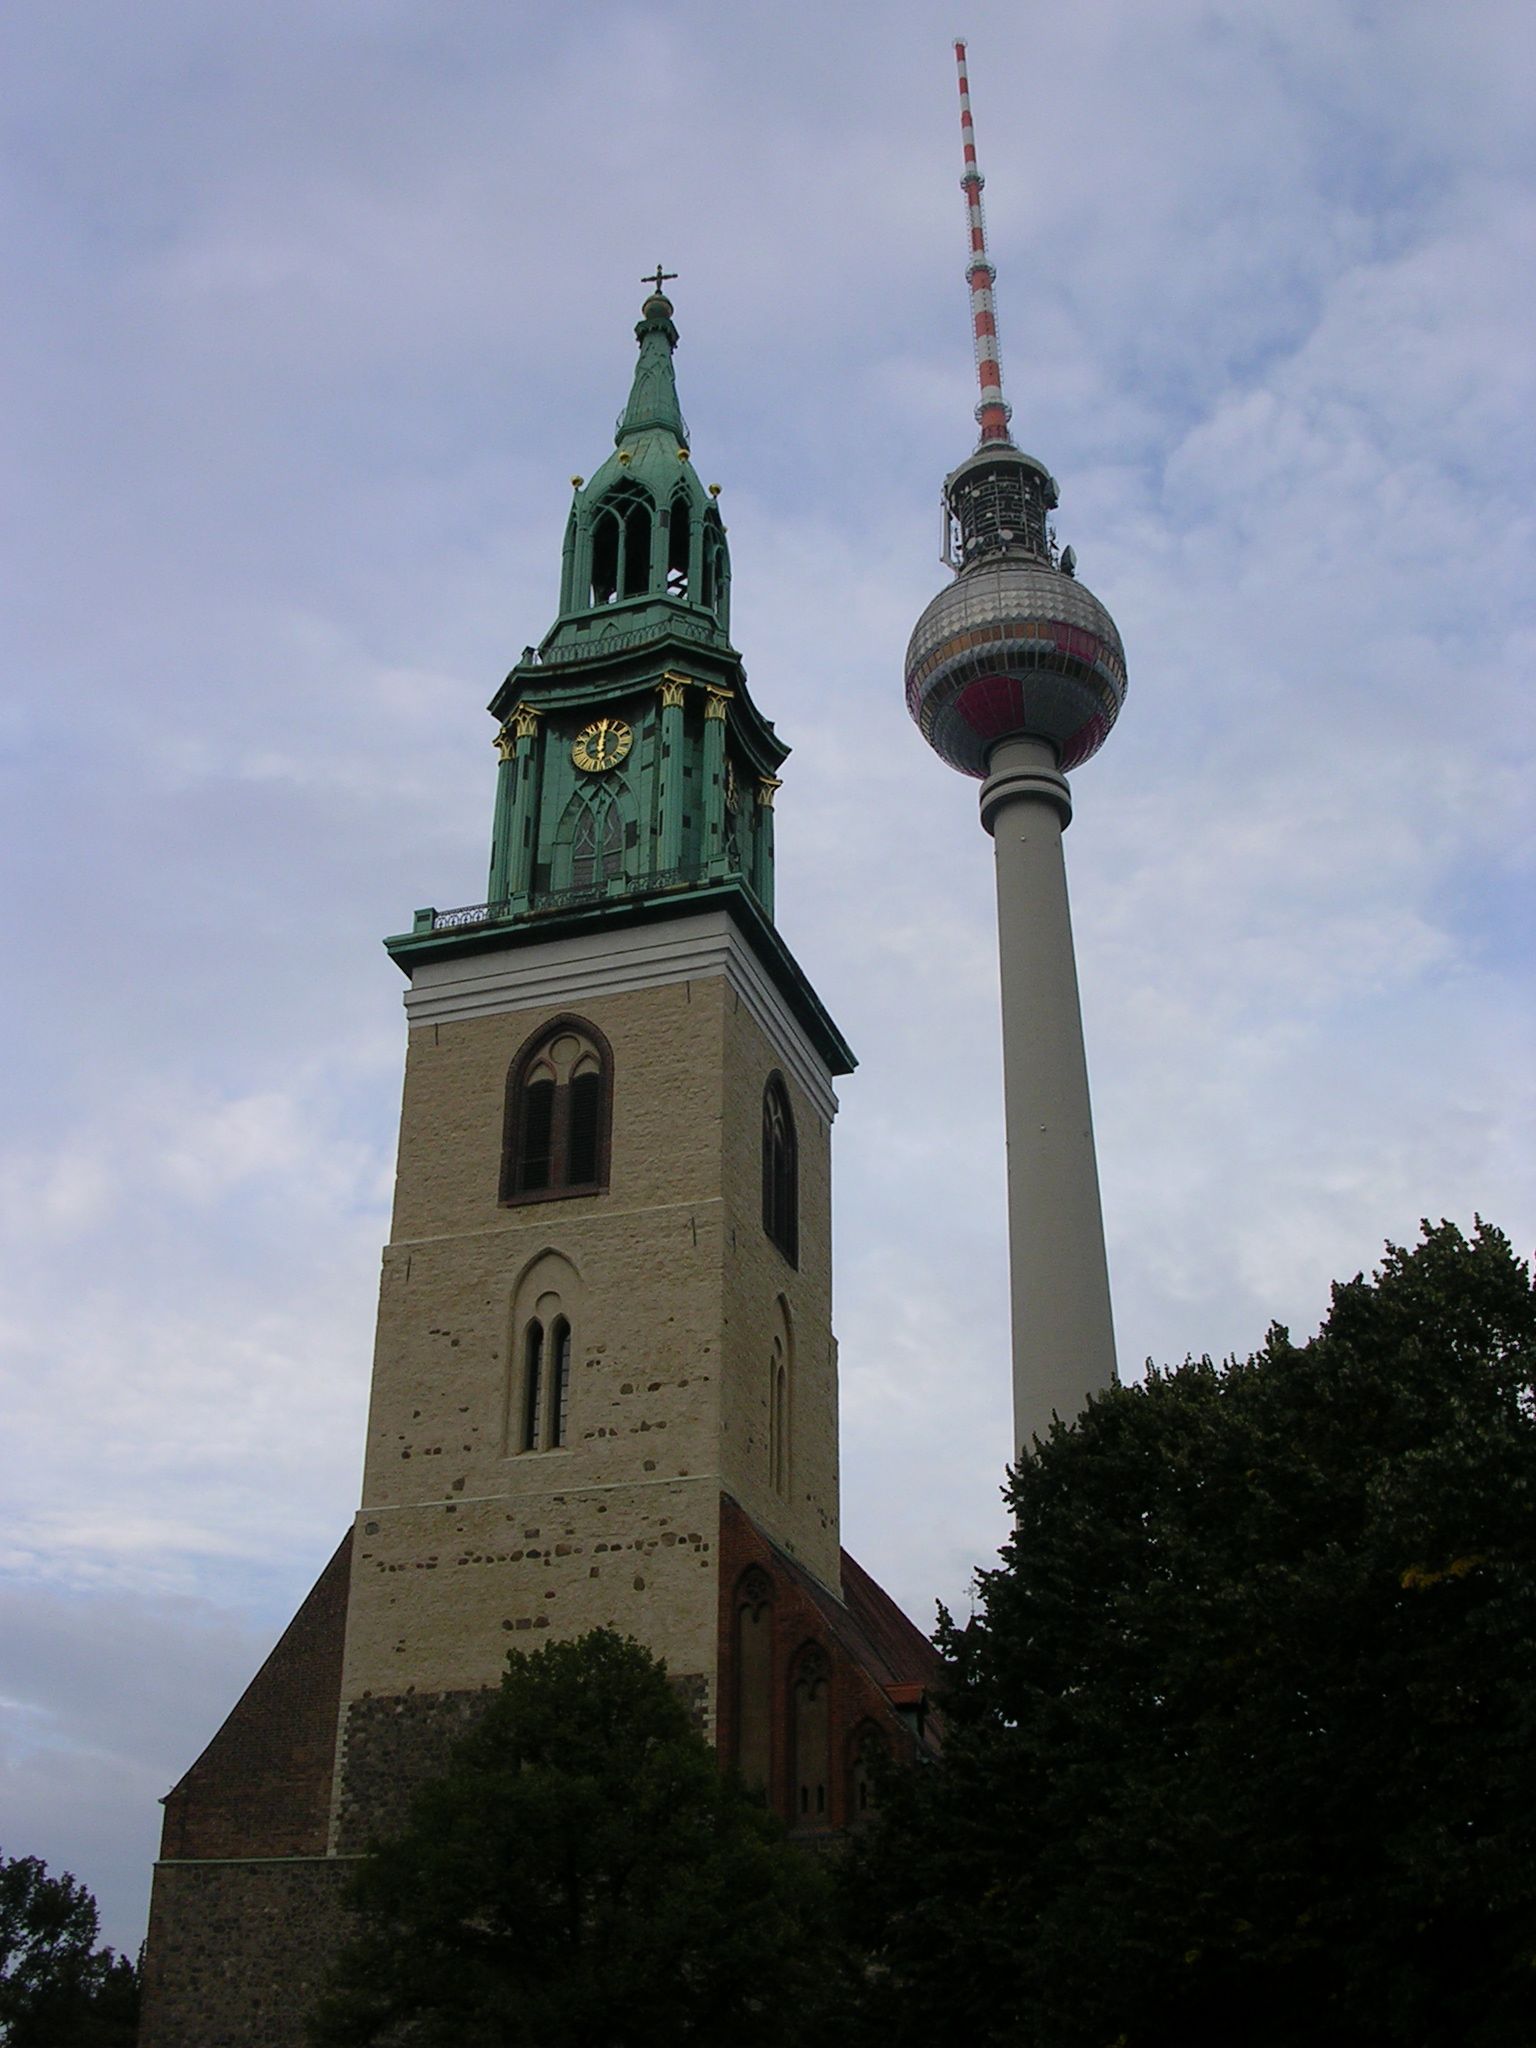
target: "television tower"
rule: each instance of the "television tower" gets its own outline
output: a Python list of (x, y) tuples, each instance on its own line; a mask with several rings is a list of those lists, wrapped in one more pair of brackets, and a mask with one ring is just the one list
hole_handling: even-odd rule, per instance
[(964, 42), (957, 42), (972, 311), (979, 387), (977, 450), (944, 480), (944, 559), (955, 577), (923, 611), (906, 656), (906, 701), (926, 740), (952, 767), (981, 780), (980, 819), (994, 841), (997, 877), (1008, 1170), (1015, 1442), (1026, 1453), (1057, 1416), (1071, 1423), (1092, 1393), (1116, 1378), (1112, 1315), (1062, 840), (1072, 807), (1066, 775), (1101, 746), (1124, 702), (1126, 679), (1122, 642), (1108, 611), (1076, 577), (1073, 550), (1058, 552), (1047, 516), (1058, 503), (1058, 487), (1045, 465), (1014, 445), (1002, 379)]

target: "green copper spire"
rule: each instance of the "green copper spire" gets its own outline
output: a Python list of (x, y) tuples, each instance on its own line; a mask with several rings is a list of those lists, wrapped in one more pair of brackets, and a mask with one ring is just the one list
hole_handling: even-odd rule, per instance
[(656, 432), (671, 435), (674, 445), (686, 445), (688, 437), (677, 394), (672, 356), (678, 341), (671, 303), (658, 289), (646, 301), (635, 330), (640, 352), (628, 403), (616, 429), (615, 441), (621, 447), (641, 434)]
[(686, 425), (679, 404), (673, 365), (677, 337), (672, 304), (657, 287), (646, 298), (635, 331), (639, 352), (628, 402), (618, 421), (613, 451), (589, 479), (577, 479), (566, 535), (558, 619), (538, 651), (541, 663), (590, 657), (598, 642), (663, 633), (732, 654), (729, 632), (729, 554), (715, 499), (693, 468)]
[(640, 355), (612, 450), (590, 478), (575, 475), (562, 552), (558, 614), (538, 645), (527, 645), (491, 701), (498, 765), (487, 898), (455, 910), (418, 910), (413, 930), (387, 942), (401, 965), (460, 954), (725, 909), (752, 943), (775, 985), (837, 1073), (850, 1071), (853, 1059), (774, 929), (774, 801), (788, 747), (756, 706), (730, 632), (730, 558), (717, 485), (704, 483), (694, 466), (672, 370), (677, 334), (661, 270), (652, 278), (635, 331)]
[(537, 648), (528, 646), (493, 700), (500, 768), (485, 922), (547, 929), (550, 918), (625, 915), (705, 888), (745, 892), (762, 916), (773, 914), (772, 801), (787, 748), (753, 704), (729, 630), (730, 563), (716, 486), (705, 486), (693, 465), (672, 369), (677, 333), (658, 270), (635, 328), (639, 357), (612, 451), (590, 479), (576, 478), (563, 548), (559, 614)]

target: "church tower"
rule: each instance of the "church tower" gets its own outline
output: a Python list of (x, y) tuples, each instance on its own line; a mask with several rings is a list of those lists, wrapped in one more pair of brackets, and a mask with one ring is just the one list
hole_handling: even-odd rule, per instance
[(566, 528), (558, 619), (493, 698), (499, 760), (488, 901), (465, 909), (423, 912), (389, 951), (409, 977), (409, 1031), (394, 1228), (385, 1257), (361, 1513), (353, 1559), (344, 1674), (339, 1840), (349, 1840), (350, 1784), (371, 1783), (431, 1697), (494, 1684), (510, 1643), (609, 1623), (644, 1639), (695, 1692), (708, 1725), (716, 1713), (714, 1568), (722, 1492), (821, 1586), (839, 1584), (836, 1370), (831, 1324), (830, 1143), (835, 1081), (853, 1057), (772, 925), (773, 799), (787, 749), (754, 704), (729, 634), (730, 556), (715, 497), (697, 478), (675, 387), (673, 308), (657, 286), (638, 321), (639, 360), (612, 454), (575, 494)]
[(798, 1831), (847, 1826), (869, 1799), (874, 1756), (912, 1753), (933, 1656), (921, 1635), (839, 1546), (836, 1352), (831, 1319), (830, 1141), (837, 1081), (854, 1058), (773, 924), (773, 802), (788, 749), (756, 706), (730, 635), (730, 559), (715, 489), (699, 482), (675, 388), (673, 311), (658, 270), (635, 332), (640, 354), (612, 452), (589, 481), (574, 479), (554, 625), (515, 665), (491, 702), (498, 760), (487, 898), (465, 909), (423, 909), (387, 949), (407, 978), (408, 1039), (392, 1234), (384, 1253), (361, 1505), (353, 1527), (303, 1609), (219, 1734), (169, 1798), (151, 1922), (143, 2048), (301, 2041), (303, 2011), (343, 1925), (339, 1879), (370, 1837), (387, 1830), (498, 1681), (508, 1653), (609, 1625), (657, 1652), (720, 1754)]

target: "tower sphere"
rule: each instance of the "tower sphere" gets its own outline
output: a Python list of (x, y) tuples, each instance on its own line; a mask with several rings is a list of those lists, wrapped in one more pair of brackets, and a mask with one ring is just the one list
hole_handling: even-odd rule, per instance
[(959, 573), (927, 606), (912, 634), (906, 658), (907, 705), (929, 745), (952, 766), (979, 779), (986, 776), (990, 750), (1008, 738), (1034, 738), (1051, 745), (1064, 772), (1087, 760), (1102, 745), (1125, 699), (1126, 673), (1123, 647), (1112, 617), (1091, 591), (1056, 564), (1045, 517), (1056, 502), (1056, 485), (1042, 464), (1008, 445), (981, 449), (946, 480), (944, 493), (950, 539), (946, 554)]
[(1086, 587), (1058, 569), (1025, 560), (1000, 560), (975, 565), (931, 601), (913, 631), (906, 658), (906, 701), (926, 740), (950, 766), (983, 779), (991, 749), (1008, 738), (1040, 738), (1051, 744), (1063, 772), (1075, 768), (1099, 749), (1119, 713), (1127, 687), (1121, 638), (1107, 610)]

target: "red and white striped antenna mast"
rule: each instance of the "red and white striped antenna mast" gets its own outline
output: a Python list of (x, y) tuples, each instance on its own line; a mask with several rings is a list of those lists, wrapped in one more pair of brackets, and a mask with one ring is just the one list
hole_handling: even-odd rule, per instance
[(984, 183), (978, 165), (969, 92), (965, 41), (957, 40), (954, 45), (959, 81), (964, 168), (961, 184), (966, 200), (971, 251), (967, 274), (971, 295), (975, 349), (980, 395), (976, 412), (982, 445), (997, 443), (1012, 445), (1009, 427), (1011, 408), (1003, 396), (993, 292), (995, 269), (988, 257), (981, 195)]

